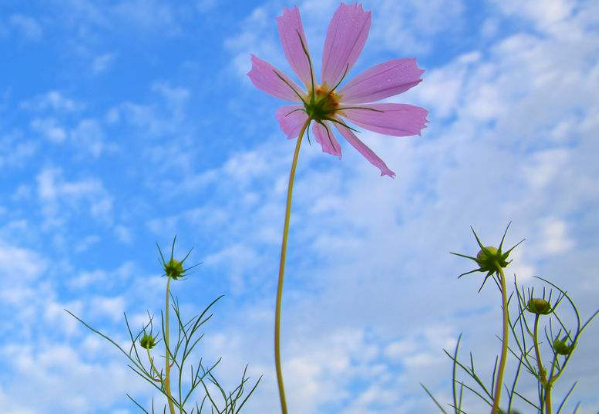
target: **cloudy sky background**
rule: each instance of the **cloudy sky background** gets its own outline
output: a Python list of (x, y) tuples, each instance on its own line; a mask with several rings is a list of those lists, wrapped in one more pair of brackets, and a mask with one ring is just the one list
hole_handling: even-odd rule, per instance
[[(139, 328), (147, 311), (160, 312), (164, 287), (154, 242), (166, 247), (177, 234), (179, 255), (194, 246), (190, 261), (202, 263), (188, 280), (172, 284), (186, 314), (198, 312), (214, 298), (224, 293), (199, 351), (208, 361), (224, 357), (217, 375), (229, 386), (239, 378), (246, 362), (252, 377), (265, 376), (246, 414), (277, 413), (278, 407), (272, 355), (273, 309), (286, 184), (294, 143), (286, 140), (273, 115), (280, 102), (253, 88), (247, 77), (252, 52), (290, 73), (276, 33), (275, 19), (286, 6), (299, 5), (314, 60), (318, 66), (327, 25), (339, 2), (330, 0), (278, 1), (53, 0), (39, 1), (1, 0), (0, 7), (0, 406), (5, 414), (79, 413), (122, 414), (137, 412), (125, 393), (149, 403), (153, 392), (127, 370), (124, 358), (62, 311), (65, 307), (118, 339), (125, 340), (124, 310)], [(566, 288), (576, 300), (584, 318), (599, 307), (599, 162), (599, 1), (562, 0), (371, 0), (363, 5), (374, 14), (370, 37), (352, 74), (385, 60), (413, 56), (426, 71), (421, 85), (390, 101), (411, 103), (428, 108), (430, 124), (420, 137), (397, 138), (362, 132), (361, 136), (397, 174), (396, 180), (383, 176), (343, 141), (343, 160), (322, 153), (317, 145), (303, 147), (298, 169), (286, 281), (283, 322), (283, 358), (291, 413), (414, 414), (437, 412), (418, 384), (423, 381), (443, 401), (449, 401), (450, 362), (443, 354), (463, 332), (463, 350), (473, 350), (486, 379), (500, 344), (500, 297), (491, 283), (478, 295), (481, 274), (457, 280), (457, 275), (473, 267), (447, 252), (477, 253), (469, 226), (474, 226), (487, 244), (497, 243), (510, 220), (509, 246), (524, 238), (508, 274), (527, 286), (541, 286), (532, 276), (541, 275)], [(581, 414), (596, 413), (599, 408), (599, 325), (591, 325), (558, 388), (558, 395), (580, 380), (571, 402), (582, 401)], [(525, 380), (522, 392), (533, 392)]]

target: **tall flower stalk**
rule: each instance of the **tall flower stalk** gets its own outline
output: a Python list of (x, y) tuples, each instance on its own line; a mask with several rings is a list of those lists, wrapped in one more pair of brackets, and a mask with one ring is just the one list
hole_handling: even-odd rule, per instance
[(469, 272), (463, 273), (459, 277), (476, 272), (487, 272), (479, 292), (490, 277), (498, 279), (494, 279), (500, 291), (502, 300), (502, 335), (501, 340), (502, 344), (499, 364), (494, 382), (495, 387), (492, 395), (493, 399), (491, 414), (496, 414), (500, 413), (500, 402), (503, 389), (505, 368), (507, 361), (509, 342), (510, 323), (509, 316), (507, 287), (504, 269), (512, 262), (508, 260), (509, 255), (515, 247), (519, 245), (522, 241), (517, 244), (505, 252), (502, 251), (504, 242), (509, 226), (508, 224), (498, 248), (491, 246), (484, 246), (473, 228), (472, 231), (480, 248), (476, 257), (469, 256), (457, 253), (452, 254), (474, 260), (479, 267)]
[(280, 347), (281, 314), (282, 302), (282, 298), (286, 257), (287, 245), (291, 211), (293, 188), (297, 164), (299, 157), (300, 149), (304, 133), (309, 124), (309, 119), (304, 125), (298, 137), (294, 153), (289, 179), (285, 215), (279, 270), (275, 315), (275, 328), (274, 339), (275, 361), (277, 380), (282, 410), (283, 414), (287, 414), (287, 406), (282, 371)]
[(498, 276), (501, 288), (502, 304), (502, 346), (499, 367), (495, 383), (494, 399), (491, 414), (495, 414), (499, 412), (499, 404), (501, 397), (503, 386), (503, 381), (508, 354), (509, 334), (509, 314), (508, 305), (507, 286), (504, 271), (497, 261), (495, 261), (495, 265), (498, 270)]
[(394, 103), (372, 103), (396, 95), (409, 89), (418, 84), (423, 71), (417, 67), (415, 59), (396, 59), (372, 67), (345, 84), (341, 85), (358, 58), (366, 41), (371, 23), (371, 14), (357, 4), (349, 6), (342, 3), (331, 20), (327, 33), (322, 60), (321, 83), (317, 82), (298, 7), (284, 10), (283, 15), (277, 18), (278, 29), (285, 55), (294, 72), (303, 84), (304, 89), (269, 63), (252, 55), (252, 68), (248, 75), (255, 86), (268, 94), (296, 103), (280, 107), (275, 114), (281, 128), (289, 139), (297, 138), (289, 179), (286, 204), (276, 300), (274, 339), (275, 364), (282, 414), (288, 414), (282, 370), (280, 337), (282, 300), (286, 255), (295, 175), (302, 141), (305, 134), (309, 135), (310, 125), (315, 138), (324, 152), (341, 158), (341, 147), (332, 130), (333, 125), (347, 141), (384, 175), (394, 177), (395, 173), (367, 146), (355, 135), (356, 129), (349, 125), (347, 121), (375, 132), (396, 136), (406, 136), (419, 134), (426, 124), (427, 110), (416, 106)]

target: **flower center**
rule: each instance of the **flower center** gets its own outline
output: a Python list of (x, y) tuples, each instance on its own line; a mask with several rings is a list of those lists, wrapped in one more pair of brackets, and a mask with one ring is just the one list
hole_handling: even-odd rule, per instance
[(309, 95), (309, 99), (304, 104), (305, 110), (309, 117), (316, 121), (323, 121), (332, 118), (339, 108), (339, 104), (341, 96), (333, 91), (329, 91), (328, 87), (326, 85), (317, 86), (313, 92)]

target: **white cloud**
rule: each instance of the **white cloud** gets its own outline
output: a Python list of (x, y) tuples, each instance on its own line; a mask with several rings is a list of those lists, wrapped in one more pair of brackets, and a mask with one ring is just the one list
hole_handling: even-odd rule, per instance
[(540, 30), (552, 31), (560, 24), (572, 16), (572, 13), (576, 6), (576, 2), (572, 0), (531, 0), (517, 1), (513, 0), (505, 1), (492, 0), (493, 3), (502, 11), (509, 16), (515, 17), (519, 17), (531, 20)]
[(74, 213), (87, 214), (92, 218), (107, 223), (112, 223), (113, 198), (107, 191), (99, 179), (92, 178), (76, 181), (69, 181), (65, 179), (61, 168), (45, 168), (37, 175), (37, 191), (41, 204), (41, 209), (45, 218), (44, 227), (49, 228), (60, 226), (68, 220)]
[(110, 146), (105, 144), (105, 135), (99, 122), (93, 119), (83, 119), (78, 124), (70, 133), (72, 141), (85, 152), (90, 154), (94, 157), (98, 157)]
[(574, 247), (575, 243), (568, 235), (567, 226), (566, 222), (562, 220), (559, 220), (548, 218), (542, 227), (541, 231), (544, 237), (544, 249), (547, 254), (565, 253)]
[(133, 24), (144, 30), (159, 30), (164, 33), (169, 34), (179, 34), (179, 29), (173, 5), (168, 2), (157, 0), (125, 0), (117, 3), (113, 9), (114, 15), (130, 24)]
[(115, 60), (115, 54), (111, 53), (106, 53), (95, 57), (92, 62), (92, 72), (96, 74), (100, 74), (106, 72), (113, 64)]
[[(114, 401), (123, 400), (125, 390), (135, 395), (145, 388), (122, 363), (104, 363), (90, 360), (77, 349), (67, 345), (51, 343), (37, 347), (11, 345), (3, 347), (3, 352), (11, 358), (11, 364), (15, 368), (12, 385), (7, 388), (11, 396), (22, 404), (24, 412), (43, 412), (50, 407), (54, 410), (69, 413), (91, 412), (108, 408)], [(95, 390), (90, 394), (87, 390)]]
[(120, 295), (116, 297), (96, 297), (92, 298), (89, 305), (91, 311), (95, 317), (105, 316), (110, 318), (113, 321), (119, 321), (123, 318), (123, 314), (125, 310), (126, 299)]
[(107, 287), (113, 286), (120, 282), (130, 279), (134, 269), (134, 264), (131, 262), (126, 262), (117, 268), (112, 270), (99, 269), (89, 270), (84, 270), (72, 277), (67, 284), (72, 289), (84, 289), (93, 285)]
[(419, 1), (407, 1), (399, 2), (391, 0), (382, 0), (384, 1), (371, 2), (373, 11), (373, 27), (371, 36), (368, 44), (377, 48), (403, 54), (414, 54), (423, 55), (431, 51), (434, 45), (433, 39), (442, 34), (447, 36), (459, 29), (463, 22), (463, 15), (465, 7), (463, 1), (435, 0), (425, 2)]
[(121, 0), (108, 4), (104, 2), (95, 0), (64, 0), (57, 9), (57, 18), (66, 20), (67, 24), (76, 28), (76, 37), (84, 44), (93, 43), (85, 36), (103, 29), (116, 33), (124, 33), (145, 36), (149, 34), (161, 36), (178, 36), (182, 34), (181, 24), (192, 16), (198, 9), (191, 4), (178, 4), (162, 0)]
[(50, 141), (54, 143), (61, 143), (65, 141), (67, 134), (64, 128), (59, 125), (58, 121), (54, 118), (36, 118), (32, 120), (31, 124), (31, 128), (35, 131), (39, 132), (43, 136)]
[(52, 90), (44, 94), (39, 95), (32, 99), (21, 103), (21, 107), (28, 110), (37, 111), (47, 111), (52, 110), (58, 113), (65, 113), (77, 111), (83, 108), (82, 104), (67, 97), (62, 93), (56, 90)]
[(0, 134), (0, 169), (9, 168), (20, 168), (27, 164), (25, 163), (36, 155), (38, 148), (36, 144), (22, 135), (18, 130), (7, 134)]
[(40, 41), (43, 35), (43, 31), (41, 26), (37, 20), (31, 17), (20, 14), (14, 14), (10, 16), (9, 23), (21, 36), (27, 40), (32, 41)]
[(2, 392), (2, 389), (0, 389), (0, 403), (3, 409), (6, 414), (34, 414), (34, 411), (29, 409), (23, 408), (23, 406), (15, 401), (8, 395)]

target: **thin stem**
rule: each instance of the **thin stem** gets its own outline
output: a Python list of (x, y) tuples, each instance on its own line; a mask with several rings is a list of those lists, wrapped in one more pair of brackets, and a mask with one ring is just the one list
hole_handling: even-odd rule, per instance
[(296, 169), (302, 140), (303, 136), (311, 121), (310, 117), (303, 125), (297, 140), (290, 173), (287, 196), (285, 216), (280, 261), (276, 302), (274, 340), (275, 362), (282, 414), (288, 414), (282, 371), (280, 352), (280, 333), (281, 317), (282, 297), (288, 234), (289, 228), (292, 199), (292, 195)]
[(509, 318), (508, 307), (507, 290), (504, 272), (500, 265), (496, 262), (496, 265), (498, 270), (501, 286), (503, 314), (503, 326), (502, 349), (498, 373), (496, 378), (494, 398), (491, 414), (497, 414), (499, 411), (499, 406), (503, 384), (503, 380), (506, 363), (508, 349), (509, 331)]
[[(538, 370), (538, 379), (541, 385), (541, 389), (545, 389), (545, 404), (547, 404), (547, 395), (550, 401), (550, 385), (547, 380), (546, 376), (546, 372), (543, 366), (541, 356), (539, 344), (538, 339), (538, 328), (540, 316), (538, 313), (535, 317), (533, 338), (534, 344), (535, 354), (537, 362)], [(550, 404), (548, 408), (546, 405), (546, 414), (551, 414), (551, 409)]]
[(153, 359), (151, 356), (149, 348), (146, 348), (148, 358), (151, 366), (150, 373), (154, 372), (156, 375), (157, 376), (155, 380), (158, 382), (159, 381), (162, 383), (161, 375), (156, 368), (154, 364)]
[(547, 385), (545, 392), (545, 406), (546, 414), (552, 414), (552, 413), (551, 391), (552, 385), (551, 380)]
[(165, 330), (164, 334), (165, 348), (165, 375), (164, 386), (167, 396), (170, 414), (176, 414), (171, 391), (170, 376), (170, 359), (169, 336), (169, 310), (170, 306), (169, 302), (170, 296), (170, 290), (169, 292), (171, 277), (167, 275), (168, 279), (166, 289), (165, 321)]
[(554, 376), (554, 372), (556, 367), (557, 362), (557, 354), (555, 354), (552, 362), (549, 377), (546, 382), (545, 392), (545, 396), (544, 401), (546, 414), (552, 414), (552, 408), (551, 393), (554, 382), (557, 380), (557, 376), (558, 375)]

